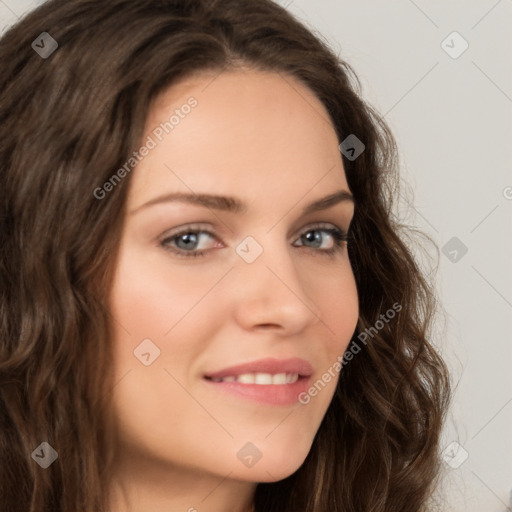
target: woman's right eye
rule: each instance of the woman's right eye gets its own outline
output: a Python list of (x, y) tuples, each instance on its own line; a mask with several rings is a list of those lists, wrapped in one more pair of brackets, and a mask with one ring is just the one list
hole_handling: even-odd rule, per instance
[(196, 257), (205, 255), (207, 251), (205, 250), (198, 250), (198, 245), (202, 238), (215, 238), (213, 234), (205, 230), (187, 228), (173, 234), (164, 238), (160, 243), (163, 248), (172, 252), (182, 257)]

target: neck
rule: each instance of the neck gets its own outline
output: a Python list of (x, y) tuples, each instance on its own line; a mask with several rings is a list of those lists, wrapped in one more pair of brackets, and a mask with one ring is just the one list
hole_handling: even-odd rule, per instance
[(175, 467), (165, 464), (160, 465), (141, 460), (135, 461), (131, 459), (114, 472), (109, 490), (109, 512), (144, 512), (148, 510), (155, 512), (215, 512), (254, 512), (253, 498), (257, 483), (229, 479), (229, 475), (223, 476)]

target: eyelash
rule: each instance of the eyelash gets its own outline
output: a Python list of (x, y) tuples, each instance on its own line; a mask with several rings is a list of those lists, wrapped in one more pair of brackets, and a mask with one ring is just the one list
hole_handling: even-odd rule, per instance
[[(308, 248), (314, 253), (319, 253), (332, 258), (344, 250), (344, 244), (349, 242), (350, 234), (336, 227), (326, 227), (322, 225), (315, 225), (310, 227), (299, 235), (299, 239), (310, 232), (318, 231), (327, 233), (333, 237), (335, 246), (330, 249), (324, 249)], [(210, 250), (192, 251), (186, 251), (174, 248), (167, 243), (173, 241), (181, 236), (188, 234), (207, 234), (213, 238), (217, 238), (211, 232), (201, 229), (195, 229), (190, 225), (180, 231), (164, 238), (159, 244), (163, 249), (171, 252), (179, 257), (187, 258), (194, 257), (202, 257)], [(304, 248), (304, 245), (299, 246)]]

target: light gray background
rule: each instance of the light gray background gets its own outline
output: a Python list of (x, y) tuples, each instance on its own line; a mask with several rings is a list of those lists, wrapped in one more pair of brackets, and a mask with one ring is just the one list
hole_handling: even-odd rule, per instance
[[(441, 301), (447, 313), (437, 326), (434, 341), (448, 361), (455, 390), (455, 397), (443, 437), (442, 450), (456, 440), (461, 446), (455, 454), (446, 452), (441, 493), (447, 510), (459, 512), (501, 512), (508, 510), (512, 479), (512, 321), (512, 228), (512, 72), (512, 0), (398, 0), (394, 1), (370, 0), (278, 0), (281, 4), (324, 38), (355, 70), (362, 82), (364, 96), (385, 116), (399, 144), (404, 186), (398, 210), (404, 221), (430, 235), (441, 250), (454, 236), (468, 248), (467, 254), (450, 247), (440, 256), (437, 274), (433, 273)], [(0, 27), (2, 31), (42, 1), (0, 0)], [(452, 58), (442, 46), (453, 53), (461, 48), (462, 41), (452, 36), (442, 43), (455, 30), (470, 46), (457, 58)], [(436, 264), (415, 249), (426, 271), (430, 273)], [(462, 464), (461, 450), (468, 452)]]

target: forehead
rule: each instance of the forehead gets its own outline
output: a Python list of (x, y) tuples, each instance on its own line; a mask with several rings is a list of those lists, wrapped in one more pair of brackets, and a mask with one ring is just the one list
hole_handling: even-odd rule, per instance
[(190, 192), (225, 192), (250, 198), (269, 193), (271, 188), (277, 199), (279, 194), (295, 190), (300, 195), (315, 186), (331, 191), (333, 187), (348, 189), (336, 134), (325, 107), (308, 88), (289, 75), (251, 70), (240, 70), (213, 74), (203, 74), (185, 79), (167, 89), (153, 103), (147, 119), (143, 141), (153, 140), (154, 146), (139, 163), (134, 172), (131, 196), (137, 203), (161, 192), (179, 190)]

